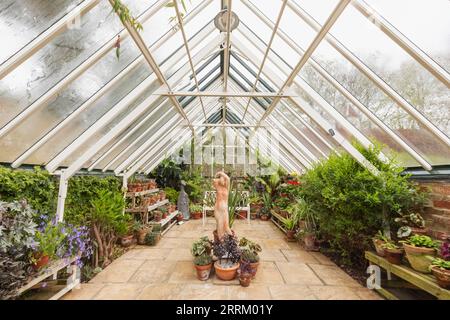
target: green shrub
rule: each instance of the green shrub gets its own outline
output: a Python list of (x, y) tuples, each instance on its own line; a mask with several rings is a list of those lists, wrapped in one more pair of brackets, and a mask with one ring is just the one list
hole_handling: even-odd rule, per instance
[(46, 171), (36, 167), (32, 170), (11, 169), (0, 166), (0, 199), (7, 202), (11, 202), (17, 200), (26, 199), (29, 205), (40, 214), (53, 215), (56, 211), (56, 205), (58, 188), (56, 179)]
[(401, 175), (403, 168), (397, 166), (394, 160), (384, 164), (377, 159), (382, 146), (377, 146), (369, 150), (356, 145), (360, 152), (380, 170), (380, 175), (376, 176), (372, 174), (347, 153), (331, 154), (329, 158), (316, 165), (313, 169), (306, 172), (302, 179), (302, 188), (301, 195), (309, 204), (316, 217), (320, 234), (330, 245), (331, 251), (342, 257), (342, 263), (362, 268), (365, 266), (364, 251), (370, 248), (371, 237), (378, 231), (388, 224), (393, 224), (394, 217), (400, 212), (406, 212), (416, 204), (418, 191), (408, 180), (408, 175)]
[(164, 188), (164, 193), (165, 191), (166, 196), (170, 202), (176, 204), (178, 200), (179, 192), (173, 188), (169, 187), (165, 187), (167, 188)]
[(88, 213), (92, 210), (92, 201), (98, 198), (99, 193), (109, 191), (115, 196), (123, 197), (121, 190), (121, 182), (119, 178), (115, 177), (82, 176), (81, 176), (74, 176), (69, 179), (68, 192), (65, 204), (65, 213), (64, 219), (68, 222), (77, 225), (86, 225)]

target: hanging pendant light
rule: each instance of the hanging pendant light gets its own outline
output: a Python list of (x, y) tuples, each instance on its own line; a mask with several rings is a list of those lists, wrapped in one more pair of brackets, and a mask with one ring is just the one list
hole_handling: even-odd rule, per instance
[[(226, 32), (227, 30), (227, 23), (228, 13), (227, 9), (224, 9), (217, 14), (214, 20), (214, 23), (217, 29), (218, 29), (222, 32)], [(232, 31), (238, 27), (239, 23), (239, 19), (237, 15), (232, 10), (231, 15), (231, 22), (230, 31)]]

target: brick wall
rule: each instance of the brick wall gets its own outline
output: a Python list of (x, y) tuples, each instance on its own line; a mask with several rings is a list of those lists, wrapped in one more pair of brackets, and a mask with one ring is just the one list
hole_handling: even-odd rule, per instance
[(428, 204), (426, 205), (424, 217), (427, 223), (427, 227), (431, 230), (431, 236), (442, 239), (450, 236), (450, 179), (436, 180), (413, 180), (430, 193), (430, 198)]

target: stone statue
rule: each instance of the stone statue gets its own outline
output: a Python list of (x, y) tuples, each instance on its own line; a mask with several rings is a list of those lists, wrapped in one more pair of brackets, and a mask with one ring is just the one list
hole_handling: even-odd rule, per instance
[(213, 186), (216, 191), (216, 201), (214, 209), (214, 214), (216, 221), (217, 229), (217, 235), (219, 239), (222, 239), (225, 234), (233, 235), (233, 233), (229, 226), (228, 201), (229, 190), (230, 184), (230, 178), (223, 172), (221, 171), (216, 174), (216, 178), (213, 181)]
[(184, 189), (185, 185), (186, 185), (185, 181), (181, 181), (180, 188), (179, 196), (177, 202), (177, 208), (180, 213), (182, 213), (184, 220), (188, 220), (190, 215), (189, 214), (189, 199), (187, 194)]

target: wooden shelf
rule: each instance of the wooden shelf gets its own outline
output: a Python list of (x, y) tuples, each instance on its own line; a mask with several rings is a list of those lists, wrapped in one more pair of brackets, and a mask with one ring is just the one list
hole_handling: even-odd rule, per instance
[[(372, 264), (378, 265), (384, 269), (418, 288), (423, 290), (440, 299), (445, 300), (450, 300), (450, 291), (440, 287), (437, 283), (435, 277), (430, 274), (426, 274), (418, 272), (407, 266), (403, 265), (396, 265), (389, 262), (384, 258), (377, 255), (373, 252), (367, 251), (365, 253), (365, 258)], [(395, 295), (394, 295), (385, 288), (381, 288), (376, 290), (389, 299), (396, 299)]]
[(272, 210), (271, 211), (271, 216), (272, 214), (271, 220), (277, 227), (285, 233), (286, 233), (286, 229), (282, 226), (282, 218), (276, 211)]
[(144, 207), (130, 208), (126, 209), (126, 212), (132, 213), (136, 213), (149, 212), (156, 209), (161, 206), (162, 206), (168, 203), (170, 201), (167, 199), (158, 202), (145, 208)]
[(57, 272), (67, 267), (71, 266), (71, 274), (66, 281), (66, 286), (61, 290), (50, 298), (50, 300), (56, 300), (71, 290), (75, 287), (79, 285), (80, 281), (80, 271), (78, 267), (74, 263), (78, 257), (73, 257), (69, 259), (60, 259), (52, 262), (36, 275), (26, 284), (17, 291), (16, 295), (19, 295), (31, 289), (52, 275), (55, 276)]
[(154, 193), (159, 192), (159, 189), (157, 188), (153, 189), (151, 189), (143, 191), (137, 192), (127, 192), (126, 195), (128, 197), (136, 197), (143, 196)]
[(152, 221), (148, 222), (151, 224), (160, 224), (162, 228), (173, 219), (178, 215), (179, 211), (177, 210), (175, 210), (175, 211), (169, 214), (166, 218), (159, 221), (158, 222)]

